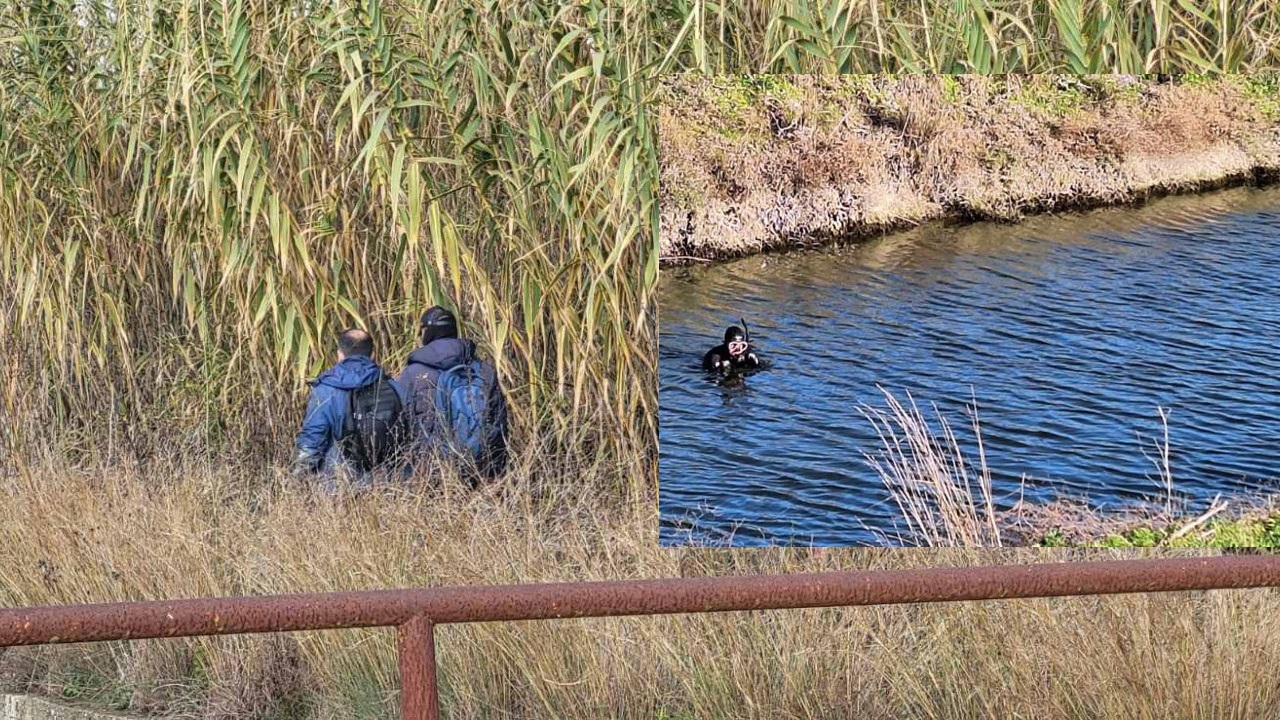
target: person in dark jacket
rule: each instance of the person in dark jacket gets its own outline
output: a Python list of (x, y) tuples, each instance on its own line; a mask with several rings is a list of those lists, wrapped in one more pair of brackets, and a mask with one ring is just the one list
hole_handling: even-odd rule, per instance
[(411, 410), (419, 430), (420, 449), (441, 454), (450, 454), (450, 431), (443, 417), (444, 410), (436, 405), (436, 389), (442, 373), (458, 366), (468, 366), (477, 361), (483, 385), (483, 409), (479, 410), (483, 450), (476, 460), (477, 468), (484, 476), (492, 477), (505, 470), (507, 443), (507, 410), (505, 398), (500, 387), (495, 367), (491, 363), (477, 359), (475, 342), (459, 337), (456, 317), (447, 309), (436, 306), (426, 311), (419, 322), (421, 346), (412, 352), (398, 380), (408, 393)]
[(402, 407), (408, 409), (408, 397), (403, 387), (382, 370), (373, 359), (373, 341), (368, 332), (360, 329), (348, 329), (338, 335), (337, 364), (309, 383), (312, 387), (302, 427), (295, 440), (294, 472), (301, 474), (317, 473), (330, 474), (344, 461), (341, 447), (345, 432), (349, 393), (381, 381), (388, 383), (398, 396)]
[(751, 346), (746, 339), (743, 329), (736, 326), (731, 326), (724, 332), (724, 342), (708, 351), (703, 358), (703, 369), (709, 371), (752, 369), (760, 367), (760, 360), (752, 350)]

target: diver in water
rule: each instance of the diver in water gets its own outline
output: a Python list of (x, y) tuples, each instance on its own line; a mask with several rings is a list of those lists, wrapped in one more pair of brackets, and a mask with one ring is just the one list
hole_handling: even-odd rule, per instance
[(703, 358), (703, 369), (709, 371), (754, 369), (761, 367), (761, 362), (752, 349), (748, 337), (742, 328), (731, 326), (724, 332), (724, 343), (708, 351)]

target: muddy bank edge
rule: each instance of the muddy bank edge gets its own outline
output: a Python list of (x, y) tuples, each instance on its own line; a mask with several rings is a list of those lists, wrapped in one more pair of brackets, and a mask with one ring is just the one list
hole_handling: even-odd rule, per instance
[(668, 266), (729, 259), (767, 251), (814, 246), (875, 235), (938, 219), (1015, 221), (1027, 214), (1137, 202), (1155, 196), (1274, 181), (1280, 177), (1280, 72), (1241, 76), (1159, 75), (1047, 76), (675, 76), (665, 81), (660, 96), (660, 263)]

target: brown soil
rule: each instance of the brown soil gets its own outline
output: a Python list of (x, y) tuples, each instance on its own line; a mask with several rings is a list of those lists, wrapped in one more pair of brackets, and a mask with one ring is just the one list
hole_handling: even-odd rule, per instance
[(1155, 76), (773, 76), (712, 78), (682, 74), (663, 85), (659, 123), (660, 168), (661, 262), (667, 265), (722, 259), (875, 234), (937, 219), (1014, 221), (1029, 213), (1141, 201), (1153, 196), (1280, 178), (1280, 114), (1275, 97), (1251, 90), (1250, 80), (1229, 76), (1214, 80), (1159, 82)]

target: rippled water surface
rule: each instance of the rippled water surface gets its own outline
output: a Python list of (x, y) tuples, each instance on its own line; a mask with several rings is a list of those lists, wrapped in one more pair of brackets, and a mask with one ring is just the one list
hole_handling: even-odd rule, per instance
[[(660, 506), (663, 544), (696, 543), (857, 545), (880, 544), (902, 532), (898, 511), (866, 459), (881, 443), (858, 407), (886, 408), (879, 385), (905, 400), (907, 390), (930, 414), (934, 405), (957, 429), (962, 447), (976, 456), (967, 410), (976, 400), (986, 455), (1002, 503), (1072, 497), (1106, 508), (1159, 495), (1154, 440), (1164, 437), (1158, 407), (1167, 409), (1172, 474), (1179, 493), (1191, 500), (1276, 488), (1280, 465), (1280, 188), (1238, 190), (1077, 215), (1035, 218), (1012, 226), (928, 227), (845, 248), (758, 257), (703, 268), (664, 270), (660, 291)], [(735, 385), (719, 386), (700, 372), (700, 357), (739, 316), (746, 317), (759, 351), (773, 366)]]

